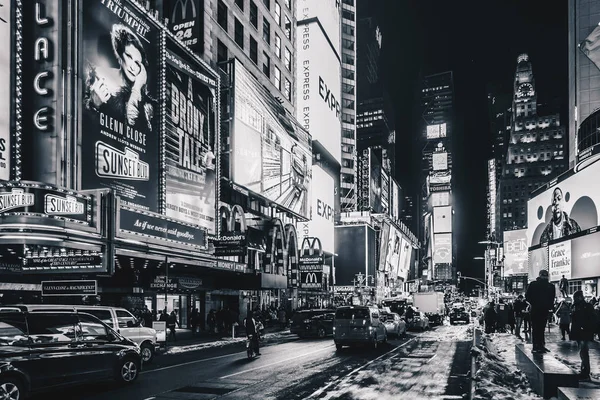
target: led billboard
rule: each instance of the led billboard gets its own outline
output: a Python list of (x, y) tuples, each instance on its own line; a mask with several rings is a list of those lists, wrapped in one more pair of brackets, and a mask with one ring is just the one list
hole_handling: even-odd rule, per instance
[(449, 206), (442, 207), (433, 207), (433, 219), (434, 233), (445, 233), (452, 232), (452, 208)]
[(448, 168), (448, 154), (445, 152), (442, 152), (438, 153), (433, 153), (432, 156), (432, 163), (433, 171), (440, 171), (447, 170)]
[(599, 225), (600, 191), (600, 180), (598, 176), (600, 172), (600, 162), (596, 162), (576, 173), (572, 171), (562, 176), (560, 181), (555, 179), (545, 186), (546, 190), (537, 194), (528, 201), (528, 228), (527, 235), (530, 247), (540, 244), (568, 237), (577, 233)]
[(443, 124), (428, 125), (426, 128), (426, 138), (429, 139), (436, 139), (446, 137), (446, 123), (441, 123)]
[(450, 192), (448, 191), (445, 191), (441, 192), (433, 192), (431, 193), (431, 197), (432, 207), (437, 207), (446, 206), (450, 205)]
[(390, 201), (390, 179), (388, 174), (382, 167), (381, 174), (381, 193), (382, 213), (389, 213)]
[(12, 1), (5, 1), (0, 8), (0, 44), (5, 51), (0, 52), (0, 87), (4, 88), (0, 100), (0, 180), (8, 181), (10, 178), (10, 164), (11, 156), (10, 152), (11, 146), (10, 134), (11, 130), (11, 119), (10, 115), (11, 105), (13, 95), (11, 89), (11, 61), (12, 57), (11, 48), (11, 41)]
[(165, 143), (166, 201), (166, 216), (205, 228), (211, 234), (215, 234), (216, 192), (216, 156), (217, 152), (215, 119), (216, 113), (216, 103), (215, 98), (217, 87), (216, 77), (186, 54), (174, 44), (169, 41), (166, 53), (166, 120)]
[(297, 66), (296, 70), (298, 87), (297, 94), (297, 118), (311, 135), (313, 140), (321, 143), (337, 162), (341, 164), (341, 66), (340, 61), (331, 48), (321, 28), (317, 22), (298, 25), (297, 44)]
[(339, 254), (336, 258), (335, 281), (337, 285), (345, 286), (350, 285), (354, 286), (356, 274), (371, 275), (375, 275), (375, 231), (370, 227), (366, 225), (341, 225), (335, 227), (335, 234), (336, 252)]
[(396, 276), (399, 265), (400, 260), (400, 256), (402, 235), (394, 226), (390, 226), (387, 249), (385, 267), (384, 271)]
[(527, 243), (526, 229), (506, 231), (503, 233), (504, 263), (504, 272), (505, 276), (511, 275), (517, 273), (525, 273), (527, 270), (528, 248)]
[(570, 240), (571, 244), (571, 256), (572, 262), (571, 275), (571, 279), (583, 279), (596, 277), (600, 275), (600, 232), (596, 232), (591, 234), (586, 235)]
[(376, 213), (380, 213), (383, 211), (382, 198), (382, 165), (380, 160), (377, 156), (375, 152), (369, 149), (369, 156), (368, 158), (370, 167), (369, 170), (369, 204), (372, 211)]
[(231, 136), (232, 160), (232, 180), (237, 184), (285, 208), (306, 218), (310, 218), (310, 190), (312, 167), (311, 139), (309, 134), (290, 116), (282, 105), (238, 61), (234, 60), (234, 110), (235, 115)]
[(334, 192), (334, 179), (318, 165), (313, 165), (312, 172), (312, 188), (311, 193), (312, 201), (311, 206), (312, 210), (311, 214), (312, 216), (310, 221), (302, 222), (297, 222), (297, 232), (299, 236), (299, 243), (302, 243), (304, 237), (315, 237), (320, 239), (324, 251), (331, 253), (335, 253), (334, 242), (334, 203), (335, 199)]
[(433, 235), (434, 236), (433, 245), (433, 260), (434, 264), (448, 264), (452, 263), (452, 237), (451, 233), (438, 233)]
[(412, 248), (406, 238), (403, 235), (401, 239), (400, 250), (400, 255), (398, 264), (398, 268), (396, 272), (395, 276), (402, 279), (406, 281), (409, 273), (410, 252)]
[(338, 55), (342, 53), (340, 52), (341, 40), (341, 25), (340, 21), (341, 11), (341, 4), (340, 0), (296, 0), (296, 16), (299, 26), (303, 24), (303, 21), (309, 20), (313, 18), (317, 18)]
[(401, 197), (402, 193), (401, 189), (398, 183), (392, 178), (390, 181), (390, 215), (392, 219), (396, 220), (400, 219), (401, 215), (401, 207), (402, 201)]
[(542, 247), (537, 249), (529, 251), (528, 264), (528, 276), (529, 280), (534, 280), (538, 277), (539, 273), (543, 269), (548, 271), (548, 247)]
[(144, 13), (140, 12), (135, 6), (123, 7), (116, 3), (99, 0), (87, 0), (82, 2), (82, 50), (81, 64), (83, 81), (81, 97), (83, 104), (81, 131), (82, 162), (82, 189), (110, 188), (116, 192), (124, 205), (157, 212), (160, 185), (158, 95), (160, 47), (159, 30)]

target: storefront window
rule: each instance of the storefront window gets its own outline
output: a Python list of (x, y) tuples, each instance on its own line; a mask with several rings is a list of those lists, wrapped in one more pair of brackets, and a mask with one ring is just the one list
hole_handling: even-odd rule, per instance
[(571, 295), (575, 292), (579, 290), (582, 290), (582, 281), (580, 280), (576, 280), (574, 281), (569, 281), (569, 285), (568, 290), (569, 295)]

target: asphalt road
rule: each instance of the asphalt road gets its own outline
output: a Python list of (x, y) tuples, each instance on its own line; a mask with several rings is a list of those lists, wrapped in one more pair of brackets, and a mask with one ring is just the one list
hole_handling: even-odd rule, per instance
[[(127, 386), (119, 386), (109, 383), (88, 385), (61, 391), (61, 398), (100, 400), (146, 400), (187, 399), (191, 400), (224, 399), (264, 400), (269, 399), (305, 399), (311, 396), (320, 397), (329, 389), (334, 390), (337, 383), (370, 364), (392, 356), (397, 357), (399, 352), (409, 354), (411, 350), (422, 351), (422, 346), (417, 345), (425, 333), (409, 334), (406, 338), (394, 340), (376, 350), (364, 348), (346, 349), (340, 352), (336, 350), (332, 339), (289, 339), (270, 344), (261, 349), (261, 356), (252, 360), (247, 360), (244, 343), (224, 347), (157, 357), (154, 363), (148, 365), (134, 384)], [(39, 400), (49, 398), (46, 394), (33, 398)]]

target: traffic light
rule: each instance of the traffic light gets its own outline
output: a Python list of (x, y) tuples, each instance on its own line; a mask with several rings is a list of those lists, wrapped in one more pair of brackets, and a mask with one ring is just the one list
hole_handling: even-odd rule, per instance
[(459, 285), (461, 281), (461, 272), (457, 272), (457, 285)]

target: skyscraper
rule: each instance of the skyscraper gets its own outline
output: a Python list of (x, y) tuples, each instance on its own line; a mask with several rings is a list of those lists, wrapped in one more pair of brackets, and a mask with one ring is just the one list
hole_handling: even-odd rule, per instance
[(535, 81), (533, 75), (532, 65), (527, 54), (521, 54), (518, 58), (513, 87), (512, 114), (509, 137), (500, 188), (501, 198), (497, 199), (501, 202), (501, 228), (503, 232), (509, 230), (527, 227), (527, 202), (531, 191), (567, 170), (567, 139), (558, 114), (544, 116), (538, 115), (537, 109), (538, 103)]

